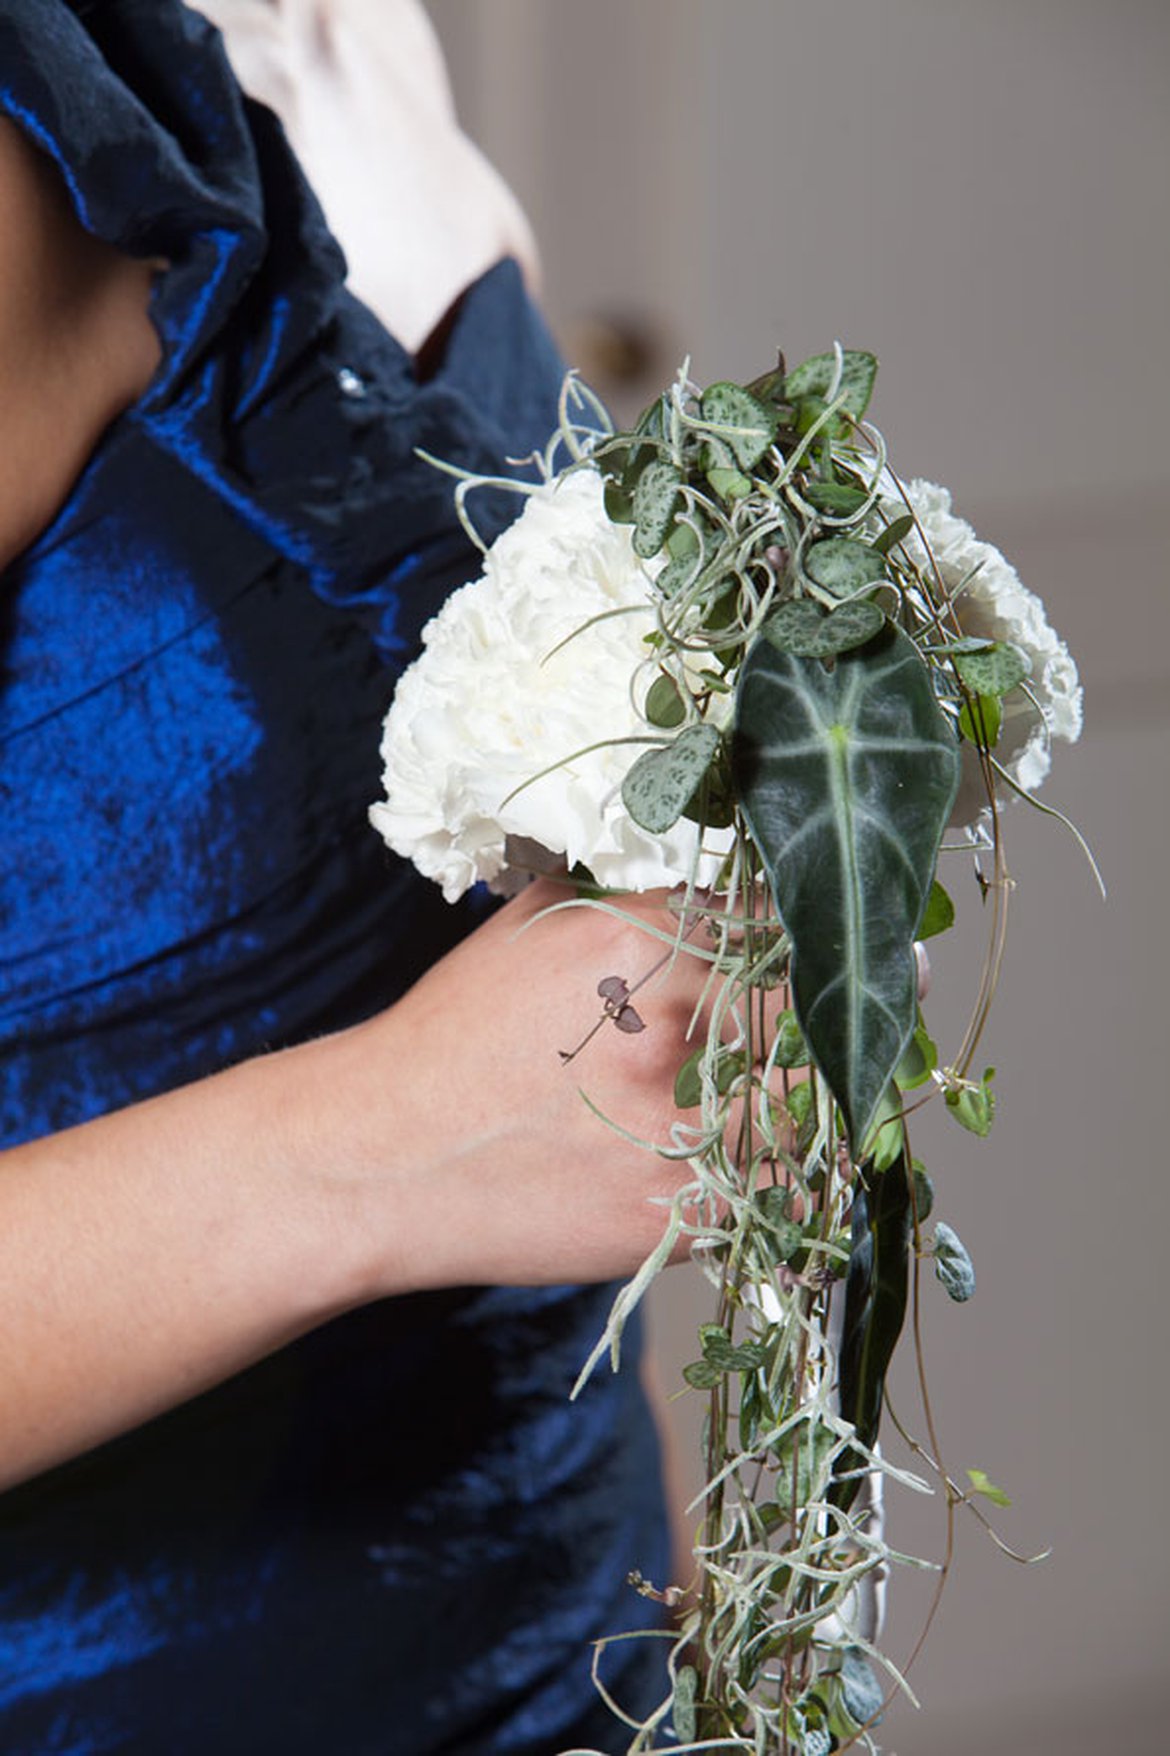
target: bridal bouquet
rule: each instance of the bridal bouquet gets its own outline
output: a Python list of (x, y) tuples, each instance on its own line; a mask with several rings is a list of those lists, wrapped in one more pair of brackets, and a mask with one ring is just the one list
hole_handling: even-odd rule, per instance
[[(683, 1606), (661, 1708), (631, 1731), (630, 1751), (706, 1749), (812, 1755), (872, 1743), (871, 1730), (900, 1674), (879, 1649), (878, 1585), (891, 1560), (877, 1506), (883, 1476), (925, 1486), (877, 1449), (886, 1371), (924, 1261), (956, 1301), (972, 1295), (975, 1271), (954, 1229), (932, 1218), (932, 1182), (909, 1145), (912, 1112), (937, 1095), (960, 1126), (986, 1136), (994, 1118), (993, 1074), (974, 1061), (1002, 954), (1008, 891), (1000, 805), (1007, 794), (1030, 798), (1048, 770), (1052, 740), (1078, 737), (1082, 702), (1074, 662), (1009, 564), (953, 513), (946, 490), (893, 473), (880, 432), (865, 420), (877, 368), (873, 355), (839, 348), (747, 384), (693, 385), (685, 370), (630, 431), (612, 432), (596, 402), (570, 377), (554, 435), (516, 521), (486, 553), (482, 577), (454, 595), (426, 630), (423, 656), (402, 679), (383, 734), (388, 797), (370, 815), (387, 842), (455, 898), (480, 879), (503, 889), (533, 869), (556, 864), (580, 885), (579, 906), (616, 906), (605, 892), (677, 886), (677, 951), (708, 963), (706, 1031), (677, 1073), (678, 1122), (660, 1150), (690, 1166), (658, 1249), (618, 1299), (592, 1361), (619, 1348), (624, 1320), (683, 1233), (713, 1286), (713, 1319), (701, 1327), (686, 1384), (710, 1401), (694, 1592), (637, 1588)], [(965, 1040), (944, 1059), (924, 1022), (925, 940), (951, 926), (955, 908), (935, 869), (949, 848), (971, 854), (990, 929), (989, 951)], [(948, 1508), (1002, 1496), (978, 1471), (963, 1485), (944, 1477)], [(622, 983), (600, 996), (602, 1017), (635, 1026)], [(478, 479), (462, 478), (455, 499), (473, 535), (465, 502)]]

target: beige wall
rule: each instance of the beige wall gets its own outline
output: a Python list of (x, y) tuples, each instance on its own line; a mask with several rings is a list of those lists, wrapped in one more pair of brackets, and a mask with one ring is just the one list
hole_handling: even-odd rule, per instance
[[(991, 1143), (978, 1144), (930, 1112), (914, 1137), (938, 1184), (941, 1211), (973, 1248), (980, 1289), (962, 1309), (925, 1284), (928, 1367), (947, 1459), (955, 1471), (978, 1464), (1015, 1494), (1004, 1535), (1053, 1558), (1025, 1572), (970, 1530), (916, 1682), (928, 1711), (894, 1710), (882, 1738), (899, 1756), (1009, 1756), (1162, 1747), (1169, 1557), (1161, 1466), (1169, 1451), (1164, 1260), (1170, 1217), (1165, 1147), (1167, 791), (1170, 751), (1170, 474), (1163, 434), (1169, 387), (1170, 9), (1160, 0), (668, 0), (433, 0), (468, 124), (515, 182), (543, 242), (548, 309), (571, 345), (583, 318), (628, 313), (654, 328), (668, 372), (686, 347), (700, 376), (741, 376), (841, 339), (882, 355), (876, 414), (904, 471), (931, 474), (955, 488), (960, 509), (1011, 555), (1081, 659), (1087, 694), (1086, 736), (1076, 752), (1060, 751), (1046, 796), (1074, 815), (1096, 845), (1111, 886), (1107, 905), (1060, 827), (1013, 808), (1008, 826), (1015, 895), (1008, 967), (985, 1047), (1000, 1072), (1001, 1111)], [(961, 866), (951, 869), (968, 930), (938, 952), (930, 1020), (953, 1046), (979, 948), (976, 895)], [(660, 1351), (667, 1364), (691, 1357), (704, 1294), (682, 1270), (654, 1298)], [(896, 1494), (891, 1509), (894, 1544), (938, 1554), (941, 1511)], [(905, 1654), (921, 1612), (921, 1590), (908, 1578), (898, 1589), (890, 1652)], [(899, 1409), (916, 1421), (908, 1367), (896, 1378)]]

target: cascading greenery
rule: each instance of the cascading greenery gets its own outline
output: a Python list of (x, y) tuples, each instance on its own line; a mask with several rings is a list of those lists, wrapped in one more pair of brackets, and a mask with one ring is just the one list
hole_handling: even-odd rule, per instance
[(701, 893), (692, 885), (680, 909), (679, 952), (701, 947), (710, 964), (707, 1038), (678, 1072), (676, 1150), (694, 1167), (659, 1250), (617, 1304), (599, 1350), (618, 1346), (624, 1318), (681, 1233), (690, 1232), (717, 1299), (686, 1382), (710, 1400), (696, 1570), (670, 1651), (670, 1695), (645, 1724), (631, 1724), (630, 1751), (705, 1749), (814, 1756), (872, 1741), (870, 1730), (899, 1674), (877, 1649), (870, 1586), (892, 1557), (874, 1512), (873, 1478), (890, 1474), (922, 1488), (876, 1453), (885, 1374), (904, 1319), (912, 1260), (928, 1254), (952, 1298), (973, 1291), (971, 1262), (951, 1227), (923, 1233), (934, 1192), (910, 1151), (905, 1117), (927, 1088), (940, 1088), (957, 1121), (983, 1135), (992, 1121), (991, 1075), (967, 1077), (999, 957), (1006, 886), (997, 819), (991, 816), (993, 950), (971, 1030), (953, 1066), (942, 1068), (919, 1011), (915, 943), (951, 925), (954, 910), (934, 871), (958, 785), (961, 743), (975, 751), (992, 798), (1001, 699), (1026, 680), (1028, 661), (1012, 646), (964, 638), (936, 571), (915, 561), (907, 541), (916, 527), (866, 414), (878, 364), (871, 354), (838, 349), (742, 386), (722, 381), (700, 390), (683, 374), (632, 429), (575, 450), (579, 465), (604, 472), (608, 516), (630, 526), (658, 605), (644, 714), (661, 741), (634, 760), (623, 787), (624, 806), (642, 828), (661, 834), (682, 817), (735, 834), (719, 885)]

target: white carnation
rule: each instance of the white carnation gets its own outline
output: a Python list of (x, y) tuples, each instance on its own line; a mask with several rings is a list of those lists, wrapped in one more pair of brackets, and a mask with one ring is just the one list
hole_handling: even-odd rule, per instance
[[(699, 834), (695, 825), (682, 820), (664, 836), (642, 831), (628, 816), (620, 796), (621, 782), (641, 749), (629, 743), (581, 753), (601, 740), (645, 736), (650, 729), (639, 710), (652, 677), (643, 637), (656, 626), (647, 570), (633, 552), (630, 528), (613, 524), (605, 514), (601, 476), (587, 467), (532, 491), (521, 514), (486, 554), (483, 575), (453, 594), (423, 632), (424, 651), (401, 679), (382, 734), (386, 802), (371, 806), (370, 819), (391, 848), (439, 883), (452, 902), (480, 879), (506, 888), (507, 843), (536, 842), (568, 863), (583, 863), (603, 886), (634, 890), (675, 885), (691, 876)], [(712, 880), (730, 835), (707, 836), (697, 872), (701, 883)]]
[[(1010, 692), (1003, 704), (1003, 720), (995, 756), (1011, 777), (1026, 791), (1033, 792), (1049, 774), (1051, 739), (1075, 742), (1082, 728), (1082, 691), (1075, 662), (1047, 619), (1042, 599), (1023, 585), (1013, 567), (995, 547), (979, 539), (970, 525), (952, 512), (949, 490), (922, 479), (905, 484), (906, 498), (924, 534), (964, 635), (1015, 645), (1032, 664), (1026, 687)], [(974, 823), (988, 803), (975, 752), (965, 744), (963, 773), (952, 821), (960, 825)], [(917, 532), (905, 540), (914, 561), (925, 570), (928, 559)], [(887, 502), (886, 512), (892, 519), (905, 510), (900, 499)]]

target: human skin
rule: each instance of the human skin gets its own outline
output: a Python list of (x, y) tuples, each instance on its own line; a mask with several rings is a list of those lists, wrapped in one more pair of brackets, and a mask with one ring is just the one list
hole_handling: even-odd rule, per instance
[[(616, 972), (632, 982), (658, 958), (659, 946), (634, 926), (588, 908), (540, 915), (564, 891), (536, 884), (442, 960), (392, 1008), (352, 1030), (243, 1063), (207, 1079), (0, 1154), (0, 1336), (0, 1488), (40, 1472), (202, 1391), (334, 1316), (390, 1294), (461, 1284), (535, 1284), (605, 1279), (631, 1271), (663, 1232), (662, 1205), (686, 1171), (626, 1143), (591, 1112), (580, 1090), (636, 1137), (665, 1140), (673, 1115), (672, 1088), (704, 968), (688, 956), (639, 991), (640, 1036), (604, 1028), (568, 1067), (556, 1051), (573, 1047), (597, 1020), (597, 981)], [(155, 264), (130, 261), (82, 232), (49, 167), (10, 124), (0, 124), (0, 247), (12, 271), (0, 276), (0, 406), (4, 410), (5, 462), (0, 482), (0, 567), (17, 555), (54, 516), (106, 424), (145, 390), (159, 357), (146, 306)], [(633, 920), (670, 928), (665, 899), (631, 901)]]

